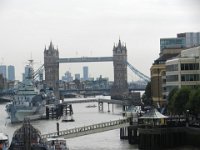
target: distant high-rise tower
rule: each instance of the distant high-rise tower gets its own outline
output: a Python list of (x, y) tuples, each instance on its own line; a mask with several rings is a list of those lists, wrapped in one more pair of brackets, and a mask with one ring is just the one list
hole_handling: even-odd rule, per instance
[(68, 82), (74, 81), (73, 80), (73, 76), (72, 78), (71, 72), (67, 71), (66, 72), (64, 76), (62, 76), (62, 80)]
[(24, 69), (23, 77), (23, 81), (28, 78), (29, 68), (30, 68), (29, 65), (26, 65)]
[(45, 77), (45, 82), (47, 86), (54, 89), (56, 96), (59, 96), (58, 92), (59, 84), (59, 61), (58, 63), (59, 57), (59, 53), (58, 49), (55, 49), (51, 41), (48, 49), (47, 50), (45, 46), (44, 55), (44, 61)]
[(88, 80), (88, 66), (84, 66), (83, 69), (83, 80)]
[(8, 80), (10, 81), (14, 81), (15, 79), (15, 67), (11, 65), (9, 65), (8, 68)]
[(6, 65), (0, 65), (0, 74), (1, 74), (4, 76), (2, 77), (7, 79), (7, 69)]
[(126, 45), (122, 45), (120, 39), (118, 45), (114, 45), (113, 50), (113, 56), (114, 74), (114, 82), (113, 86), (111, 90), (111, 97), (114, 98), (120, 98), (126, 96), (127, 96), (128, 92), (127, 75), (127, 52)]

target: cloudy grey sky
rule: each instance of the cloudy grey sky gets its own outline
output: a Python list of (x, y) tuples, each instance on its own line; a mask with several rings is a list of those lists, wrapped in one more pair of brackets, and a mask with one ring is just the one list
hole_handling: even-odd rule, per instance
[[(159, 42), (160, 38), (169, 37), (175, 37), (177, 33), (184, 32), (200, 32), (200, 4), (199, 0), (0, 0), (0, 63), (7, 65), (15, 65), (16, 69), (16, 78), (21, 80), (21, 75), (23, 71), (25, 63), (32, 56), (36, 63), (35, 66), (36, 67), (43, 63), (43, 52), (45, 45), (49, 45), (51, 39), (56, 47), (58, 47), (61, 57), (103, 56), (112, 56), (112, 52), (113, 44), (117, 42), (120, 36), (121, 41), (126, 43), (128, 51), (128, 61), (139, 70), (149, 76), (150, 74), (150, 68), (153, 62), (159, 55)], [(70, 70), (73, 74), (78, 72), (82, 73), (82, 67), (85, 65), (89, 66), (90, 75), (95, 77), (101, 74), (113, 80), (113, 67), (112, 63), (85, 63), (87, 64), (62, 64), (60, 68), (60, 77), (66, 70)], [(129, 70), (129, 81), (133, 78), (132, 74)]]

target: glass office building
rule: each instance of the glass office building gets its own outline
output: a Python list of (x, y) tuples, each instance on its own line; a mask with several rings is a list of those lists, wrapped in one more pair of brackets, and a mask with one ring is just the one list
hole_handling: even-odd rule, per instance
[(200, 45), (200, 32), (195, 32), (197, 33), (191, 32), (188, 32), (184, 33), (178, 33), (176, 38), (161, 38), (160, 41), (160, 49), (161, 53), (164, 49), (179, 49), (179, 48), (181, 49), (193, 47), (198, 46)]

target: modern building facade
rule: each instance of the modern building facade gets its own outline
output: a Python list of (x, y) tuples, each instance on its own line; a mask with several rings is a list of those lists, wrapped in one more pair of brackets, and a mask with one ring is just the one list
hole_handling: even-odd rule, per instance
[(200, 32), (187, 32), (185, 33), (178, 33), (176, 38), (161, 38), (160, 41), (160, 50), (163, 51), (165, 49), (169, 49), (174, 48), (179, 49), (180, 47), (180, 49), (193, 47), (198, 46), (200, 45)]
[[(197, 47), (195, 46), (200, 45), (200, 41), (199, 36), (200, 38), (200, 32), (195, 33), (193, 32), (190, 32), (186, 33), (178, 33), (176, 38), (161, 38), (160, 41), (160, 51), (159, 58), (155, 60), (150, 70), (151, 72), (151, 86), (152, 96), (153, 102), (155, 106), (161, 106), (167, 104), (167, 96), (168, 92), (167, 91), (167, 87), (168, 85), (168, 89), (170, 88), (168, 84), (167, 86), (166, 84), (166, 61), (177, 57), (181, 54), (182, 51), (192, 47)], [(168, 81), (169, 79), (169, 78), (167, 79)]]
[(88, 66), (84, 66), (83, 69), (83, 79), (84, 81), (88, 80), (89, 77)]
[(3, 76), (3, 78), (7, 79), (7, 66), (5, 65), (0, 65), (0, 74), (4, 75)]
[(14, 81), (15, 79), (15, 67), (13, 65), (9, 65), (8, 68), (8, 80), (10, 81)]
[(175, 88), (181, 88), (181, 87), (186, 85), (188, 86), (195, 87), (200, 85), (200, 57), (199, 59), (200, 53), (200, 46), (198, 47), (196, 47), (188, 49), (182, 51), (180, 56), (176, 58), (166, 61), (166, 86), (167, 96), (171, 90)]

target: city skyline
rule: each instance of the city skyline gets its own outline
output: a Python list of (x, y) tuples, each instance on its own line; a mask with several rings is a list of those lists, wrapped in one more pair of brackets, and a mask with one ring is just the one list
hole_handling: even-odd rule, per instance
[[(162, 0), (164, 1), (154, 0), (150, 1), (144, 0), (127, 0), (123, 1), (105, 0), (98, 0), (94, 1), (90, 0), (83, 1), (77, 0), (73, 1), (71, 0), (67, 1), (62, 0), (58, 2), (53, 0), (46, 0), (42, 1), (36, 0), (31, 0), (28, 2), (24, 0), (14, 1), (8, 1), (2, 0), (0, 3), (0, 15), (2, 23), (0, 25), (1, 64), (8, 65), (14, 63), (16, 75), (16, 79), (21, 80), (24, 67), (31, 56), (36, 61), (35, 68), (36, 69), (43, 64), (43, 54), (45, 46), (49, 46), (51, 40), (57, 49), (58, 48), (61, 58), (67, 57), (100, 56), (112, 56), (112, 51), (114, 43), (118, 43), (119, 38), (126, 43), (128, 55), (128, 60), (132, 65), (145, 74), (150, 76), (150, 67), (155, 59), (159, 56), (160, 48), (160, 38), (175, 37), (177, 33), (188, 32), (199, 32), (200, 21), (197, 19), (200, 12), (198, 0)], [(61, 64), (60, 74), (61, 76), (68, 67), (71, 72), (81, 72), (83, 66), (87, 65), (90, 69), (91, 76), (98, 77), (100, 74), (113, 80), (113, 63), (85, 63), (83, 64)], [(130, 79), (131, 74), (129, 69), (128, 78)]]

